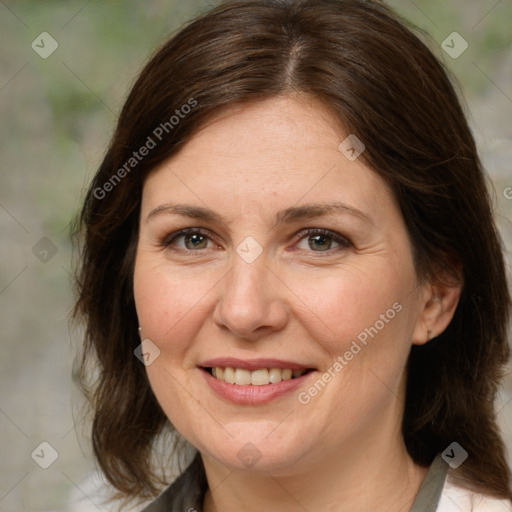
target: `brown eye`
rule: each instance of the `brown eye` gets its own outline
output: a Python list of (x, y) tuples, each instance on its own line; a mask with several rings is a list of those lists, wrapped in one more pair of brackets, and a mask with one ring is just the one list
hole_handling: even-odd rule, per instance
[(187, 249), (192, 249), (192, 250), (200, 248), (205, 248), (206, 246), (205, 242), (208, 240), (205, 236), (199, 233), (194, 234), (190, 234), (184, 235), (185, 245)]
[(333, 241), (329, 237), (325, 235), (320, 234), (318, 235), (313, 235), (308, 238), (308, 244), (310, 248), (314, 249), (318, 248), (322, 251), (330, 249)]
[[(189, 228), (189, 229), (179, 231), (178, 233), (170, 235), (163, 241), (162, 245), (166, 247), (172, 246), (178, 246), (179, 249), (194, 251), (207, 248), (208, 241), (211, 241), (210, 237), (204, 232), (202, 230)], [(181, 246), (179, 245), (178, 240), (183, 239), (184, 245), (180, 242)]]
[[(307, 239), (308, 248), (315, 252), (325, 252), (330, 250), (337, 251), (341, 249), (345, 249), (351, 246), (350, 241), (345, 237), (329, 230), (319, 229), (311, 229), (301, 234), (300, 241)], [(332, 247), (332, 243), (338, 244), (338, 247)], [(305, 247), (299, 248), (301, 250), (305, 250)]]

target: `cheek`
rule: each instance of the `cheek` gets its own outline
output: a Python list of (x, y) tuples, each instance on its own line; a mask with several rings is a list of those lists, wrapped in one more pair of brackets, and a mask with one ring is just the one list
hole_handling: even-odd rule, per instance
[(414, 274), (400, 273), (399, 269), (375, 265), (374, 271), (359, 272), (355, 269), (331, 274), (325, 278), (312, 280), (309, 284), (303, 281), (296, 293), (303, 298), (309, 309), (304, 309), (303, 324), (307, 314), (310, 335), (326, 354), (322, 370), (330, 375), (328, 384), (316, 386), (323, 391), (319, 392), (312, 388), (317, 384), (305, 390), (306, 396), (302, 395), (303, 400), (311, 399), (319, 408), (323, 403), (332, 420), (332, 436), (337, 437), (336, 430), (340, 424), (352, 423), (356, 425), (368, 421), (380, 414), (399, 393), (409, 352), (414, 313), (411, 293), (415, 285)]
[(136, 263), (134, 277), (134, 293), (137, 313), (143, 336), (155, 343), (164, 354), (171, 353), (175, 355), (186, 350), (189, 340), (194, 339), (196, 331), (200, 329), (202, 323), (199, 319), (203, 314), (204, 305), (207, 299), (207, 293), (213, 284), (197, 276), (194, 278), (189, 272), (186, 277), (178, 271), (169, 272), (161, 263), (156, 264), (149, 258), (139, 257)]
[(308, 323), (315, 339), (325, 344), (324, 348), (333, 356), (339, 355), (350, 348), (351, 340), (358, 340), (363, 343), (376, 337), (392, 336), (406, 327), (403, 321), (408, 319), (402, 312), (415, 281), (388, 267), (376, 265), (372, 268), (367, 266), (364, 271), (353, 268), (335, 272), (331, 271), (323, 276), (319, 275), (307, 280), (295, 280), (293, 291), (305, 306), (303, 319), (309, 317)]
[(192, 343), (204, 322), (204, 306), (207, 292), (213, 286), (198, 277), (184, 276), (177, 271), (170, 272), (166, 265), (155, 261), (155, 258), (143, 254), (137, 258), (134, 273), (134, 294), (138, 318), (144, 340), (149, 339), (161, 352), (146, 369), (151, 387), (158, 401), (173, 425), (179, 432), (186, 433), (189, 429), (189, 418), (204, 412), (190, 393), (183, 392), (190, 387), (190, 376), (188, 370), (193, 366), (188, 355), (192, 347)]

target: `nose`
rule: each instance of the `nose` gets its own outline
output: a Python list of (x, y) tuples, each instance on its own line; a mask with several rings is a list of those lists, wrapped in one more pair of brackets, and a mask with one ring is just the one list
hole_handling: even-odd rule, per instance
[(254, 261), (249, 264), (237, 255), (234, 256), (233, 266), (219, 285), (219, 292), (220, 296), (215, 309), (214, 318), (216, 325), (223, 329), (227, 329), (236, 336), (251, 341), (255, 341), (274, 332), (282, 329), (286, 324), (289, 314), (286, 302), (286, 287), (276, 274), (267, 264), (263, 254)]

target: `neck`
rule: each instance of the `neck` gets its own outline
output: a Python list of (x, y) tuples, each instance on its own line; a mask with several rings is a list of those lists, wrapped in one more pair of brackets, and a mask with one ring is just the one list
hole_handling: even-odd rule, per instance
[(299, 510), (328, 510), (334, 512), (365, 512), (369, 510), (378, 510), (384, 512), (409, 511), (428, 469), (416, 465), (408, 455), (400, 435), (393, 443), (388, 438), (368, 442), (368, 437), (346, 449), (322, 458), (316, 462), (309, 460), (285, 471), (237, 472), (231, 471), (209, 457), (202, 455), (209, 486), (204, 503), (204, 512), (228, 512), (242, 510), (249, 512), (265, 510), (272, 512), (295, 512)]

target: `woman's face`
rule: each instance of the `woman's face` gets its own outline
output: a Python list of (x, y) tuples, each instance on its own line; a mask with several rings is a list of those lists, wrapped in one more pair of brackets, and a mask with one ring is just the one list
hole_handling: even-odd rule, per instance
[(386, 183), (351, 151), (349, 142), (337, 148), (350, 133), (343, 133), (329, 113), (317, 102), (281, 97), (223, 113), (192, 138), (177, 155), (153, 171), (144, 183), (134, 282), (136, 308), (149, 363), (146, 367), (151, 386), (166, 415), (179, 432), (206, 456), (230, 468), (288, 472), (297, 465), (327, 460), (331, 455), (346, 456), (400, 439), (406, 361), (412, 344), (427, 340), (421, 321), (427, 288), (417, 283), (409, 240), (399, 207)]

